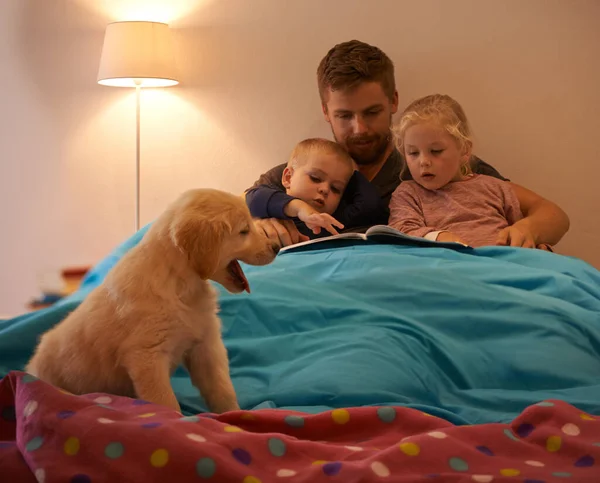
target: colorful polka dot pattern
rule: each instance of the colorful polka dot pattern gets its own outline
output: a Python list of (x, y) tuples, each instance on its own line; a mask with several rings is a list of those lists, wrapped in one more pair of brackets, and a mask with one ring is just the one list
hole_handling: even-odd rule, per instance
[[(600, 417), (583, 412), (561, 401), (544, 401), (528, 408), (510, 425), (455, 426), (430, 414), (408, 408), (385, 406), (381, 407), (341, 408), (315, 415), (273, 410), (212, 415), (181, 416), (171, 410), (137, 400), (105, 395), (73, 396), (20, 373), (10, 373), (17, 392), (4, 390), (10, 385), (0, 381), (0, 434), (19, 431), (20, 455), (27, 463), (23, 468), (31, 472), (38, 482), (55, 481), (90, 483), (103, 480), (107, 467), (120, 472), (126, 480), (136, 480), (142, 475), (149, 481), (236, 481), (244, 483), (260, 483), (270, 481), (340, 481), (360, 477), (361, 481), (394, 481), (399, 474), (405, 479), (440, 481), (452, 474), (454, 480), (488, 483), (511, 481), (534, 483), (600, 481)], [(3, 452), (15, 451), (15, 441), (1, 441), (0, 461), (5, 461)], [(11, 481), (21, 480), (17, 474)]]

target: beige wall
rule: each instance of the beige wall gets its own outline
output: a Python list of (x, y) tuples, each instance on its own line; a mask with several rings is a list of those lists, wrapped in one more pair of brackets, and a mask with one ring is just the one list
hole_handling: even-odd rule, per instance
[(508, 177), (559, 203), (571, 217), (572, 229), (558, 248), (562, 253), (578, 256), (600, 268), (600, 196), (596, 188), (600, 173), (600, 121), (600, 3), (596, 0), (511, 0), (333, 1), (222, 0), (218, 1), (36, 0), (1, 0), (0, 5), (0, 227), (0, 313), (20, 313), (26, 300), (36, 294), (36, 272), (67, 264), (94, 263), (133, 232), (135, 99), (132, 91), (98, 86), (95, 81), (105, 24), (110, 21), (140, 19), (167, 21), (174, 27), (183, 83), (180, 87), (144, 92), (142, 100), (142, 222), (149, 222), (179, 192), (189, 187), (209, 186), (240, 192), (262, 171), (284, 160), (295, 142), (309, 135), (331, 135), (321, 117), (314, 72), (321, 57), (337, 42), (356, 38), (378, 45), (395, 60), (401, 103), (437, 90), (454, 96), (464, 105), (476, 132), (476, 152)]

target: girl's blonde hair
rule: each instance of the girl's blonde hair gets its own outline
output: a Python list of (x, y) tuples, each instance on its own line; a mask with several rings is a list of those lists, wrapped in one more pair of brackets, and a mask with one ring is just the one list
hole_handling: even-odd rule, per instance
[[(473, 145), (471, 130), (465, 113), (460, 104), (448, 95), (434, 94), (415, 100), (405, 109), (398, 124), (392, 128), (397, 148), (404, 157), (405, 155), (404, 139), (407, 129), (413, 125), (428, 122), (436, 123), (448, 132), (457, 142), (461, 150)], [(472, 155), (468, 162), (461, 166), (461, 174), (465, 176), (472, 173), (471, 163)], [(401, 174), (401, 180), (408, 169), (405, 162)]]

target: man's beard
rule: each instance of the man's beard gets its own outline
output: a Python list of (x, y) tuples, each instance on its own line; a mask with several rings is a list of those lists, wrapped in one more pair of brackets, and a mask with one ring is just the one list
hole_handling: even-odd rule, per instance
[[(380, 161), (388, 147), (390, 140), (390, 136), (377, 135), (375, 136), (359, 136), (346, 139), (346, 147), (351, 157), (353, 158), (357, 165), (362, 165), (362, 166), (374, 164)], [(367, 151), (357, 146), (353, 146), (353, 143), (363, 142), (366, 141), (373, 141), (372, 145)]]
[[(346, 149), (357, 165), (362, 166), (370, 165), (379, 162), (388, 148), (392, 135), (391, 132), (386, 134), (378, 134), (351, 136), (345, 139), (343, 143), (333, 133), (334, 139)], [(361, 148), (357, 143), (372, 142), (368, 149)]]

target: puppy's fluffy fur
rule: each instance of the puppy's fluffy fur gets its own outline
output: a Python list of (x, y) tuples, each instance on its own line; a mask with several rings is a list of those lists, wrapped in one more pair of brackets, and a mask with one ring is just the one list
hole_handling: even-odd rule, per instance
[(138, 245), (131, 249), (107, 275), (103, 283), (87, 296), (80, 306), (59, 324), (44, 334), (26, 370), (41, 379), (76, 394), (102, 392), (139, 398), (180, 411), (179, 405), (170, 384), (170, 374), (181, 363), (185, 364), (193, 383), (200, 391), (210, 410), (218, 413), (239, 409), (235, 392), (230, 378), (227, 353), (222, 341), (216, 292), (207, 280), (215, 280), (231, 292), (238, 293), (249, 287), (237, 260), (254, 265), (265, 265), (273, 260), (279, 248), (256, 230), (244, 201), (239, 197), (218, 190), (191, 190), (181, 196), (153, 224)]

